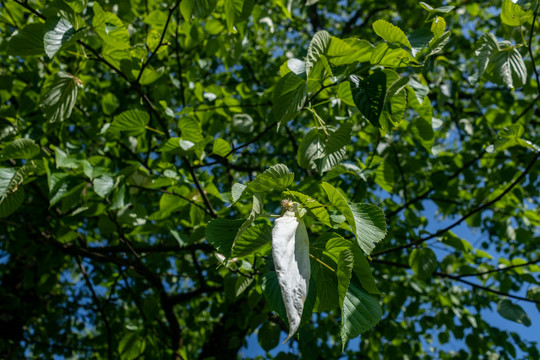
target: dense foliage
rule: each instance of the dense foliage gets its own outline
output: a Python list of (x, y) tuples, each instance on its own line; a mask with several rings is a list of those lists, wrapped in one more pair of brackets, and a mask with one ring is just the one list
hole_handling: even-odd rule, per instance
[[(483, 316), (488, 309), (525, 327), (533, 325), (522, 304), (540, 304), (539, 145), (540, 82), (536, 60), (540, 37), (537, 1), (422, 3), (414, 1), (320, 0), (144, 0), (9, 0), (0, 2), (0, 358), (115, 358), (234, 359), (253, 333), (269, 358), (289, 359), (384, 358), (422, 359), (540, 358), (538, 343), (522, 340), (519, 335), (489, 323)], [(282, 215), (282, 199), (295, 210), (308, 234), (310, 279), (298, 333), (285, 345), (277, 347), (290, 330), (272, 256), (272, 217)], [(480, 233), (480, 240), (460, 236), (456, 229), (465, 227)]]

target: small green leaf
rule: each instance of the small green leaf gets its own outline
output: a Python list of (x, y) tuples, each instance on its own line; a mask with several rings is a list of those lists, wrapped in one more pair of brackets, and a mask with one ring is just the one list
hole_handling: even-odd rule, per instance
[(109, 176), (105, 175), (103, 175), (93, 180), (94, 190), (100, 197), (105, 198), (114, 188), (114, 179)]
[(45, 116), (51, 123), (64, 121), (70, 117), (72, 110), (76, 103), (78, 92), (78, 88), (82, 86), (80, 80), (72, 75), (61, 71), (60, 71), (47, 79), (43, 88), (43, 95), (40, 102), (40, 106)]
[(430, 277), (437, 267), (438, 265), (437, 259), (434, 252), (428, 248), (419, 248), (412, 251), (409, 258), (409, 264), (411, 268), (420, 279), (426, 279)]
[(181, 134), (182, 139), (190, 141), (196, 144), (200, 142), (204, 139), (200, 125), (198, 121), (192, 118), (181, 118), (178, 124)]
[(531, 321), (529, 317), (522, 307), (514, 303), (508, 299), (501, 299), (497, 305), (497, 311), (500, 315), (506, 319), (522, 324), (528, 327), (531, 326)]
[(441, 17), (438, 16), (433, 20), (430, 31), (434, 34), (434, 38), (436, 39), (440, 38), (446, 29), (446, 21)]
[(102, 109), (105, 115), (113, 115), (114, 113), (118, 108), (120, 104), (118, 99), (114, 94), (109, 92), (110, 93), (105, 94), (101, 99), (101, 103)]
[(274, 119), (280, 123), (294, 119), (303, 107), (306, 96), (307, 88), (307, 82), (299, 76), (291, 72), (281, 78), (276, 85), (274, 90), (272, 112)]
[(380, 128), (381, 124), (379, 120), (382, 112), (386, 95), (386, 74), (380, 70), (376, 70), (364, 80), (360, 80), (357, 76), (351, 74), (351, 91), (355, 105), (373, 126)]
[(341, 314), (342, 314), (341, 336), (342, 342), (342, 349), (344, 350), (348, 341), (375, 326), (382, 316), (382, 310), (376, 297), (369, 294), (359, 287), (356, 281), (351, 281), (348, 289), (343, 301)]
[(146, 344), (145, 341), (145, 337), (137, 332), (133, 331), (127, 331), (122, 337), (118, 345), (118, 350), (121, 360), (132, 360), (138, 358), (144, 352)]
[(40, 145), (36, 144), (34, 140), (28, 139), (16, 139), (10, 143), (2, 150), (0, 159), (24, 159), (29, 160), (36, 156), (40, 153)]
[(330, 201), (345, 217), (357, 239), (360, 246), (366, 254), (370, 254), (374, 248), (376, 243), (380, 242), (386, 235), (386, 225), (384, 213), (376, 206), (369, 204), (360, 204), (348, 203), (341, 192), (328, 183), (323, 182), (322, 186)]
[(376, 20), (372, 26), (376, 34), (385, 40), (390, 43), (396, 43), (407, 48), (411, 49), (411, 45), (409, 41), (402, 30), (398, 27), (384, 20)]
[(150, 117), (145, 111), (135, 110), (127, 110), (118, 115), (114, 117), (113, 121), (109, 129), (111, 131), (127, 131), (131, 132), (135, 134), (141, 134), (145, 132), (145, 128), (149, 121)]
[(434, 8), (428, 4), (424, 2), (419, 2), (420, 6), (424, 8), (426, 10), (431, 13), (447, 13), (451, 11), (456, 7), (454, 6), (444, 6), (436, 8)]
[(227, 141), (220, 138), (216, 138), (214, 141), (213, 148), (213, 154), (218, 156), (225, 157), (230, 153), (231, 149), (230, 145)]
[(478, 69), (474, 74), (469, 77), (469, 81), (473, 83), (479, 80), (487, 68), (489, 63), (492, 56), (499, 51), (499, 45), (494, 35), (490, 33), (486, 33), (481, 36), (477, 43), (475, 53), (477, 61), (477, 65)]
[(7, 54), (15, 56), (40, 56), (45, 54), (45, 50), (43, 41), (43, 37), (45, 32), (45, 23), (33, 23), (27, 25), (21, 30), (11, 37), (7, 44)]
[(500, 17), (503, 23), (510, 26), (520, 26), (524, 24), (528, 19), (532, 18), (535, 5), (535, 1), (525, 0), (518, 0), (514, 1), (510, 0), (503, 0), (502, 8), (501, 10)]
[(190, 21), (192, 16), (200, 18), (204, 18), (211, 14), (213, 10), (214, 10), (216, 6), (217, 0), (183, 0), (180, 4), (180, 9), (183, 16), (186, 21)]

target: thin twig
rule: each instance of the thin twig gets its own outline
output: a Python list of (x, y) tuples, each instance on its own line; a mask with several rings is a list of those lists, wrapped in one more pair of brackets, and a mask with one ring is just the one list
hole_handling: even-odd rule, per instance
[(437, 237), (445, 233), (455, 227), (459, 225), (468, 218), (477, 213), (489, 207), (501, 199), (509, 192), (519, 183), (523, 180), (523, 179), (530, 171), (540, 156), (540, 153), (537, 153), (533, 158), (524, 171), (500, 194), (493, 199), (478, 207), (470, 211), (459, 219), (450, 225), (440, 230), (435, 233), (425, 237), (416, 240), (410, 243), (388, 249), (378, 252), (372, 255), (374, 257), (384, 254), (408, 248), (413, 246), (418, 245), (424, 242)]
[(174, 12), (181, 2), (181, 0), (178, 0), (173, 7), (170, 7), (169, 10), (168, 16), (165, 23), (163, 31), (161, 35), (160, 40), (156, 48), (146, 60), (141, 67), (141, 69), (137, 77), (136, 82), (139, 82), (142, 76), (144, 71), (150, 62), (154, 57), (163, 44), (164, 43), (164, 39), (171, 19)]
[(108, 358), (113, 359), (112, 341), (112, 337), (110, 325), (107, 317), (96, 293), (84, 266), (78, 256), (74, 256), (77, 263), (90, 291), (96, 307), (103, 319), (104, 324), (106, 328), (107, 333), (108, 353)]

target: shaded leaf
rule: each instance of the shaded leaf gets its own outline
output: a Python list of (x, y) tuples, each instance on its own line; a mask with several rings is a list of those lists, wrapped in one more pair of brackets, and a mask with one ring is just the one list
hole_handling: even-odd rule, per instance
[(44, 85), (42, 98), (40, 102), (40, 106), (47, 120), (52, 123), (64, 121), (70, 117), (72, 110), (75, 105), (77, 98), (78, 90), (82, 83), (79, 79), (68, 73), (60, 71), (48, 78)]
[(518, 305), (513, 303), (510, 299), (501, 299), (497, 305), (497, 311), (500, 315), (506, 319), (522, 324), (528, 327), (531, 326), (531, 321), (529, 317), (522, 307)]
[(43, 41), (43, 37), (45, 32), (45, 23), (33, 23), (27, 25), (11, 37), (7, 44), (7, 52), (9, 55), (20, 56), (40, 56), (45, 54), (45, 50)]
[(244, 223), (244, 220), (228, 220), (220, 218), (210, 220), (206, 229), (206, 240), (217, 249), (219, 253), (223, 254), (226, 258), (230, 257), (232, 248), (236, 234), (241, 225)]
[(355, 104), (360, 111), (373, 126), (380, 128), (381, 126), (379, 119), (382, 112), (383, 107), (386, 94), (386, 74), (380, 70), (376, 70), (364, 80), (360, 80), (357, 76), (351, 75), (351, 91), (353, 98)]
[(291, 72), (282, 77), (275, 86), (273, 98), (272, 113), (276, 122), (287, 122), (295, 118), (300, 111), (304, 103), (306, 97), (307, 89), (306, 81), (299, 76)]
[(36, 144), (34, 140), (28, 139), (16, 139), (4, 147), (1, 153), (1, 159), (24, 159), (29, 160), (36, 156), (40, 153), (40, 145)]
[(428, 248), (419, 248), (412, 251), (409, 258), (409, 265), (416, 275), (422, 279), (426, 279), (430, 277), (437, 267), (438, 265), (437, 259), (434, 252)]

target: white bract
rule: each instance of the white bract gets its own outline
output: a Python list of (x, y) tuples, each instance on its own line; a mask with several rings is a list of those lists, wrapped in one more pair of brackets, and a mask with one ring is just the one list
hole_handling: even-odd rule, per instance
[(275, 220), (274, 226), (272, 232), (272, 252), (277, 276), (286, 310), (286, 314), (289, 322), (289, 334), (284, 343), (290, 339), (297, 331), (300, 325), (304, 304), (307, 297), (310, 275), (309, 243), (307, 231), (304, 222), (296, 216), (296, 213), (292, 211), (286, 211), (283, 216)]

